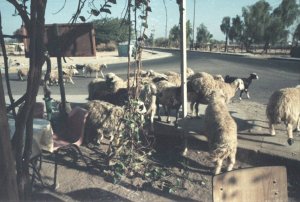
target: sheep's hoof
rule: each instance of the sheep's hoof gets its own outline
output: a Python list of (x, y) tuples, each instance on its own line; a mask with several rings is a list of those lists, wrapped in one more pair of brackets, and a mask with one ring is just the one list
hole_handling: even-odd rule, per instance
[(288, 140), (288, 144), (291, 145), (294, 143), (294, 139), (293, 138), (289, 138)]
[(240, 96), (239, 98), (240, 102), (242, 99)]
[(178, 128), (178, 123), (174, 123), (174, 127), (177, 128)]

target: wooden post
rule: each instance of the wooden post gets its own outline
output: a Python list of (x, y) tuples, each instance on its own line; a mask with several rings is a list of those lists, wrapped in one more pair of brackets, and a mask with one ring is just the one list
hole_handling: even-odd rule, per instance
[(182, 97), (182, 105), (183, 117), (181, 118), (185, 118), (187, 115), (187, 83), (186, 74), (187, 64), (186, 45), (186, 0), (177, 0), (178, 3), (179, 1), (180, 19), (180, 29), (181, 41), (180, 45), (181, 61), (181, 77)]
[[(59, 82), (61, 97), (61, 114), (62, 112), (64, 116), (65, 115), (67, 114), (66, 109), (66, 99), (64, 86), (63, 77), (62, 66), (61, 53), (61, 49), (58, 45), (57, 50), (59, 56), (57, 58), (57, 62), (59, 78), (58, 80)], [(58, 40), (59, 40), (59, 30), (57, 24), (55, 24), (54, 27), (55, 34), (57, 38), (55, 39)]]

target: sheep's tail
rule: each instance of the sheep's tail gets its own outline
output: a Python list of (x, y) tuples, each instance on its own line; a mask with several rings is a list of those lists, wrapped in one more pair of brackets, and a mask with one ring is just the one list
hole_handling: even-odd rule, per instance
[(209, 158), (214, 162), (218, 160), (219, 159), (224, 159), (228, 157), (233, 151), (233, 148), (228, 144), (224, 144), (222, 145), (218, 145), (215, 149), (211, 151)]

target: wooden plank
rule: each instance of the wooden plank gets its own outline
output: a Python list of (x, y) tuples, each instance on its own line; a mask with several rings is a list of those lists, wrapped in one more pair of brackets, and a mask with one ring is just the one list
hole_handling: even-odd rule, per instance
[(274, 202), (278, 201), (283, 202), (288, 201), (287, 188), (287, 177), (286, 168), (283, 166), (272, 166), (268, 167), (260, 167), (240, 169), (214, 176), (213, 181), (213, 202), (225, 202), (258, 201), (270, 201)]
[[(50, 57), (78, 57), (95, 56), (96, 54), (95, 34), (92, 23), (79, 23), (77, 24), (51, 24), (45, 25), (45, 31), (44, 42)], [(25, 53), (26, 57), (29, 57), (29, 42), (28, 38), (24, 38)], [(25, 28), (24, 27), (20, 29), (22, 29), (23, 35), (27, 35)]]

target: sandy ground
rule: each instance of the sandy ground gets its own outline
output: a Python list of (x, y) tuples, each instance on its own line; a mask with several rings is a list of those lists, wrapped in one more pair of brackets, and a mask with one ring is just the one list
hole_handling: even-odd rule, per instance
[[(212, 182), (214, 165), (208, 158), (208, 148), (207, 143), (196, 138), (192, 137), (188, 137), (188, 152), (186, 156), (182, 156), (183, 146), (183, 138), (171, 130), (167, 133), (157, 130), (157, 123), (155, 129), (156, 144), (155, 145), (156, 152), (153, 156), (153, 160), (160, 163), (161, 167), (170, 169), (173, 175), (168, 177), (168, 181), (175, 182), (179, 179), (181, 183), (171, 194), (168, 190), (161, 188), (154, 188), (149, 185), (145, 185), (141, 187), (136, 186), (136, 178), (129, 179), (124, 177), (119, 184), (113, 184), (107, 177), (105, 173), (105, 152), (107, 148), (106, 142), (100, 146), (90, 147), (82, 146), (81, 150), (88, 163), (88, 167), (77, 154), (71, 151), (65, 152), (61, 152), (58, 157), (59, 166), (58, 171), (58, 175), (59, 187), (55, 190), (50, 188), (53, 183), (54, 161), (53, 155), (45, 154), (43, 160), (41, 174), (46, 187), (42, 189), (38, 181), (33, 194), (33, 200), (38, 201), (142, 201), (212, 201)], [(250, 101), (240, 102), (236, 101), (228, 106), (239, 127), (239, 133), (250, 132), (257, 135), (267, 133), (266, 122), (266, 118), (264, 114), (265, 106)], [(300, 176), (298, 173), (299, 168), (287, 165), (276, 158), (239, 150), (237, 156), (237, 161), (234, 167), (236, 169), (259, 166), (286, 165), (288, 169), (288, 187), (289, 201), (300, 201), (300, 190), (299, 186)], [(195, 120), (198, 122), (198, 132), (201, 134), (203, 123), (203, 117)], [(254, 117), (259, 122), (251, 124), (247, 124), (249, 117)], [(204, 110), (202, 105), (200, 112), (202, 114)], [(285, 129), (281, 125), (279, 129)], [(246, 120), (239, 118), (243, 116)]]

